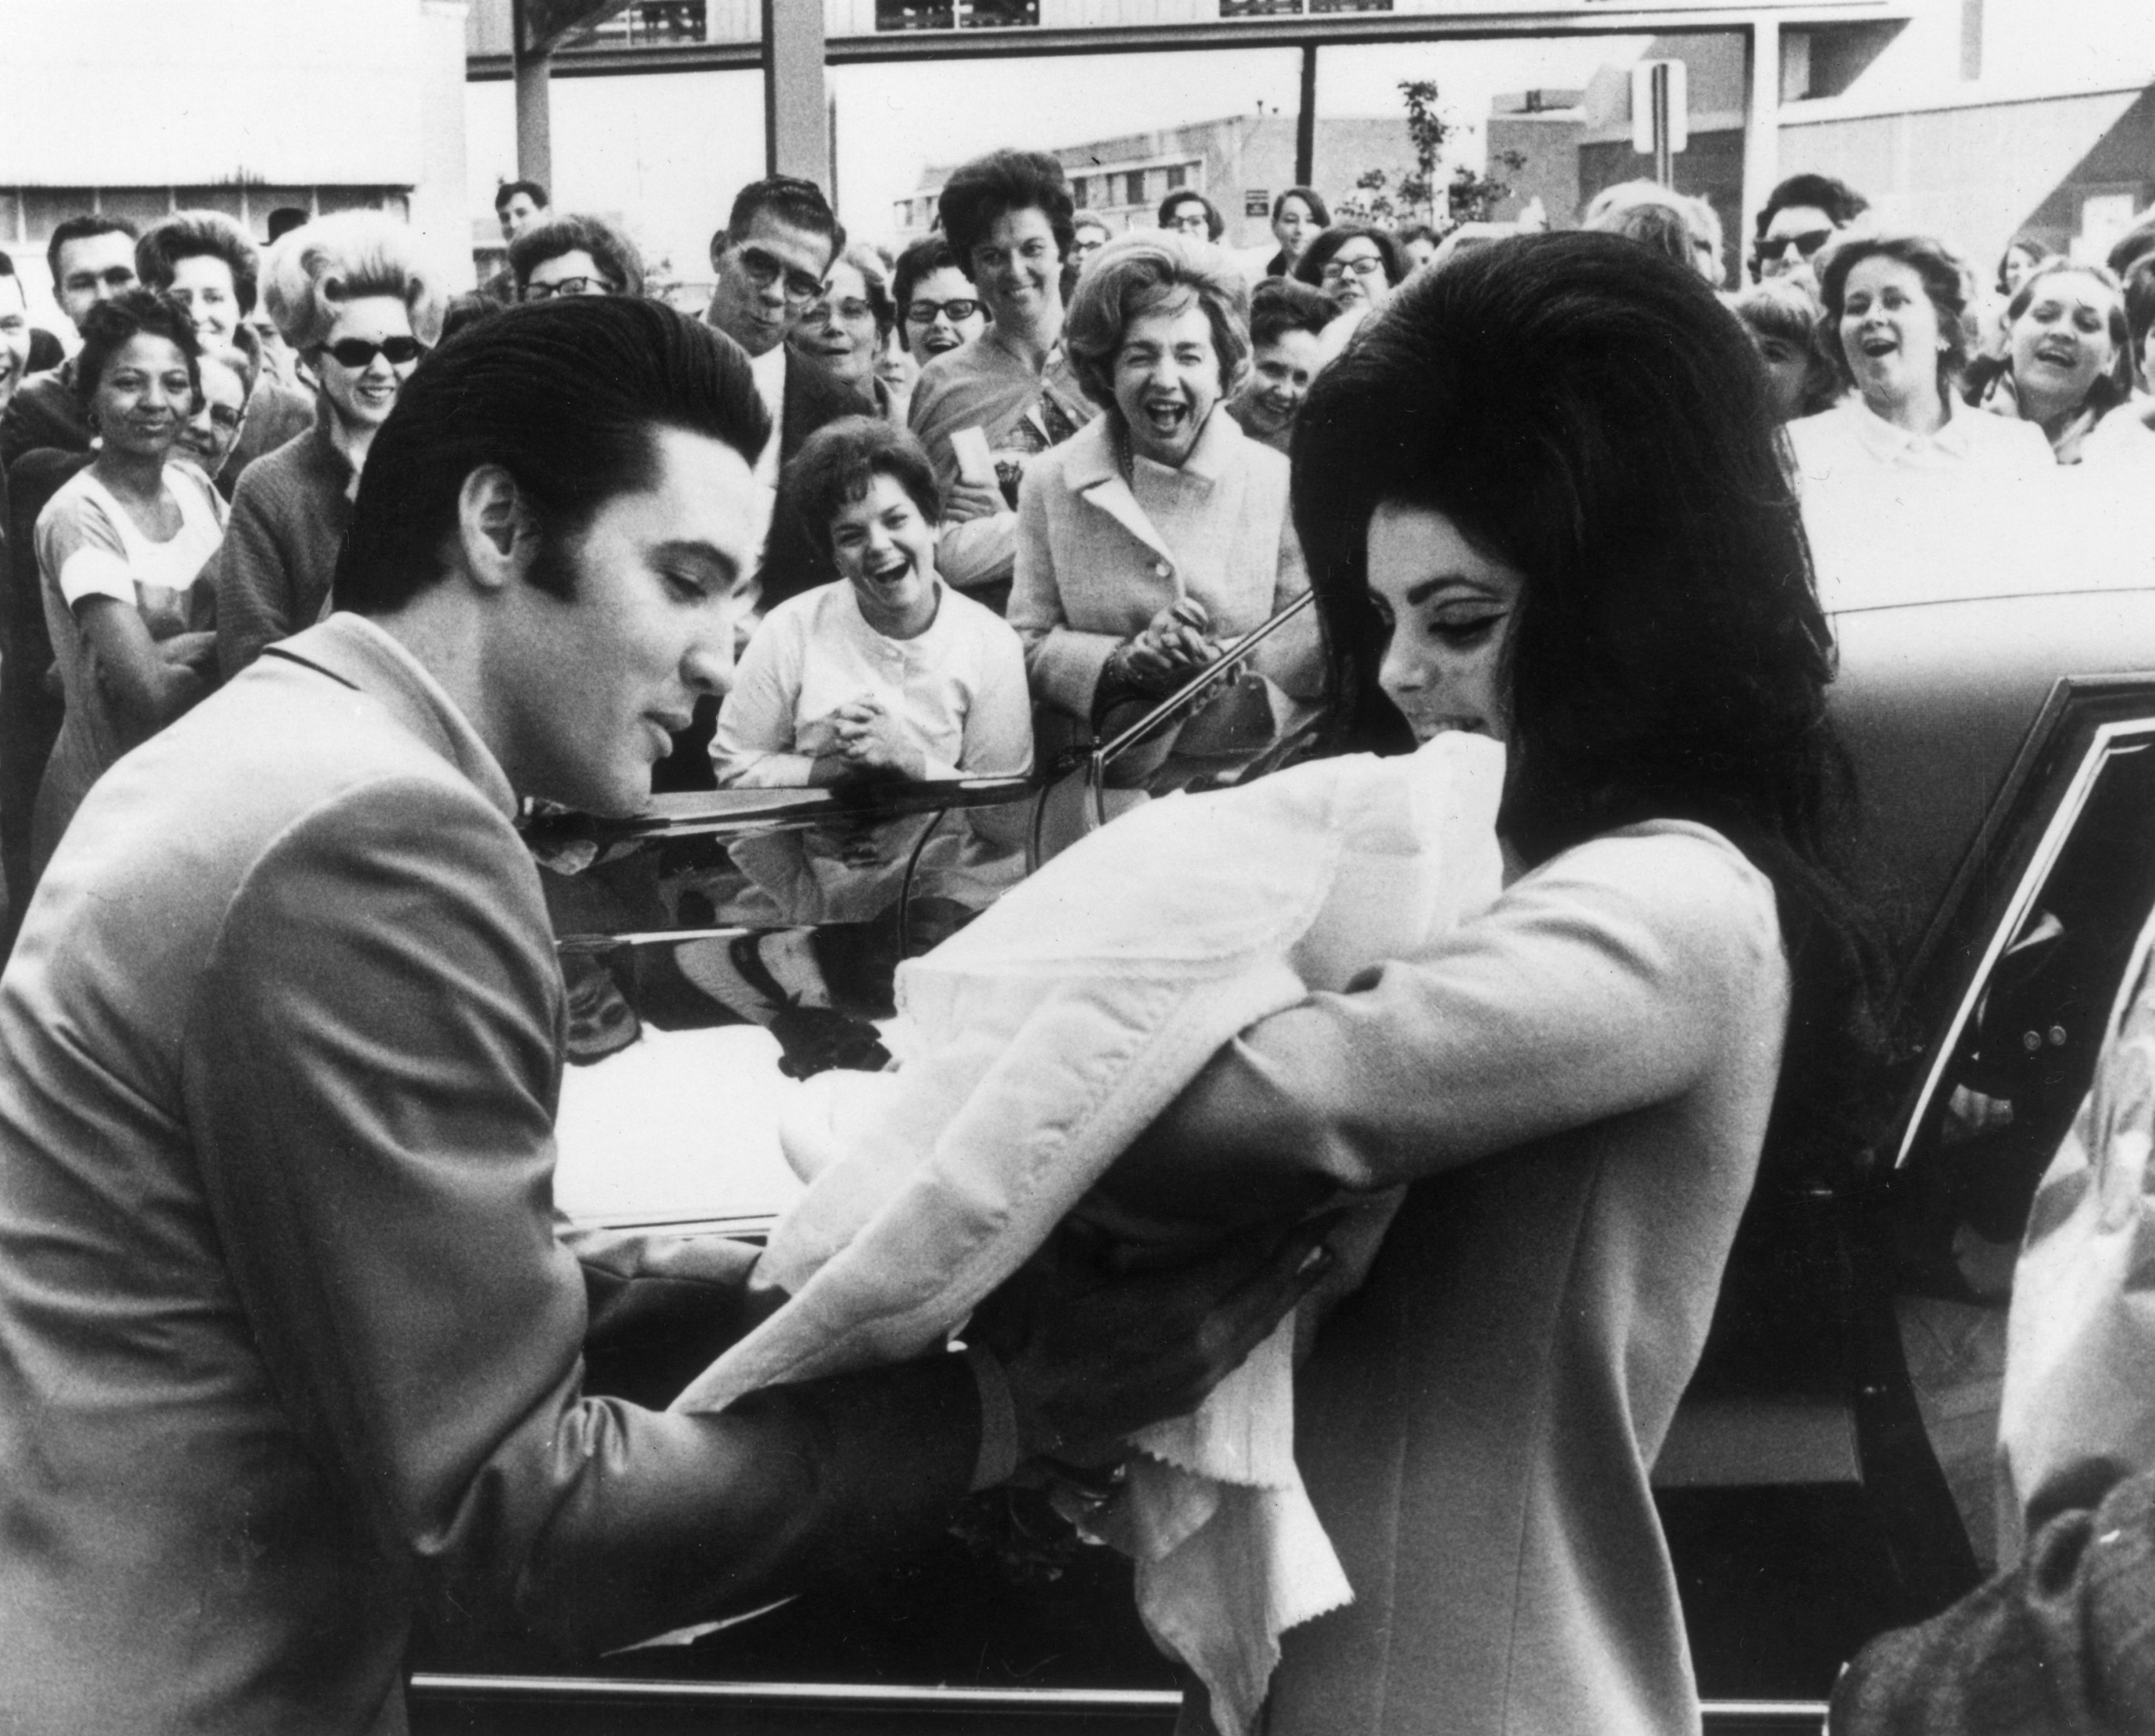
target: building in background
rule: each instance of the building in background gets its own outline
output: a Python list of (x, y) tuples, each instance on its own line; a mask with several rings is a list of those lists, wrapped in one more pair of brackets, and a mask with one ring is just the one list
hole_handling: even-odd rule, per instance
[[(1295, 183), (1296, 129), (1293, 116), (1267, 111), (1067, 146), (1042, 146), (1065, 166), (1078, 207), (1103, 218), (1113, 231), (1153, 226), (1160, 201), (1170, 192), (1189, 187), (1211, 198), (1227, 223), (1221, 244), (1237, 251), (1270, 250), (1276, 245), (1269, 228), (1270, 204), (1277, 192)], [(1383, 167), (1395, 178), (1414, 161), (1404, 117), (1318, 117), (1314, 127), (1313, 185), (1334, 205), (1352, 189), (1364, 170)], [(893, 228), (901, 245), (934, 227), (939, 194), (956, 163), (927, 167), (916, 189), (893, 207)]]
[[(1841, 39), (1793, 29), (1782, 32), (1774, 178), (1805, 170), (1836, 176), (1870, 197), (1880, 223), (1932, 233), (1964, 252), (1984, 277), (2014, 234), (2032, 233), (2054, 249), (2093, 259), (2155, 199), (2155, 7), (2140, 0), (1915, 0), (1908, 25), (1873, 59), (1854, 59)], [(1651, 160), (1632, 150), (1629, 62), (1605, 67), (1569, 106), (1533, 92), (1497, 100), (1486, 125), (1490, 157), (1516, 149), (1528, 158), (1498, 215), (1508, 218), (1536, 196), (1559, 227), (1575, 223), (1594, 194), (1612, 183), (1651, 174)], [(1743, 38), (1732, 33), (1656, 38), (1640, 57), (1683, 59), (1689, 88), (1689, 147), (1672, 160), (1676, 188), (1707, 196), (1723, 219), (1732, 270), (1741, 254), (1747, 64)]]
[(465, 0), (90, 0), (0, 1), (0, 247), (15, 256), (40, 322), (62, 332), (39, 261), (54, 227), (79, 211), (110, 212), (141, 225), (177, 208), (202, 207), (226, 212), (261, 239), (269, 209), (286, 204), (319, 213), (363, 206), (392, 210), (410, 218), (455, 282), (468, 269), (464, 156)]

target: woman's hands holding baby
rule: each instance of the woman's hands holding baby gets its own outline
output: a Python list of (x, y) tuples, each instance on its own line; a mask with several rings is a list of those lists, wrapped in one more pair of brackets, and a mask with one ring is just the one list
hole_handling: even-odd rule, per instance
[(1048, 1454), (1079, 1464), (1098, 1462), (1115, 1454), (1123, 1438), (1144, 1426), (1190, 1411), (1265, 1339), (1333, 1264), (1323, 1239), (1336, 1221), (1328, 1216), (1283, 1230), (1277, 1221), (1238, 1231), (1195, 1262), (1144, 1272), (1118, 1272), (1095, 1261), (1072, 1237), (1059, 1237), (978, 1309), (965, 1335), (998, 1356), (1007, 1375), (1016, 1410), (1021, 1459)]

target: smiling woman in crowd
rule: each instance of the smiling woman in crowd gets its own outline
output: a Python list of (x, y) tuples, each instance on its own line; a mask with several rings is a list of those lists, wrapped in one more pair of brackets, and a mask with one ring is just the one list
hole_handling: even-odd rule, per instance
[(1937, 241), (1915, 236), (1876, 235), (1843, 242), (1825, 255), (1820, 280), (1827, 345), (1854, 393), (1835, 407), (1788, 425), (1800, 475), (1810, 482), (1882, 467), (1931, 470), (1972, 466), (2027, 477), (2050, 468), (2050, 448), (2034, 426), (1957, 407), (1956, 385), (1968, 359), (1964, 269), (1958, 259)]
[(645, 272), (639, 251), (624, 233), (600, 218), (577, 213), (546, 217), (520, 232), (509, 245), (509, 264), (520, 301), (546, 300), (560, 296), (621, 295), (640, 297), (645, 294)]
[(1331, 215), (1326, 202), (1314, 188), (1298, 186), (1285, 189), (1273, 199), (1269, 221), (1279, 249), (1266, 264), (1264, 275), (1268, 278), (1289, 277), (1311, 241), (1331, 224)]
[[(252, 240), (236, 221), (215, 210), (186, 210), (173, 213), (145, 230), (136, 243), (136, 270), (144, 286), (168, 292), (189, 313), (200, 346), (216, 348), (233, 344), (239, 327), (253, 314), (258, 301), (259, 259)], [(220, 493), (232, 499), (239, 478), (248, 465), (305, 430), (315, 412), (311, 394), (270, 379), (258, 384), (243, 434), (220, 479)]]
[[(1308, 586), (1299, 545), (1287, 516), (1287, 461), (1247, 437), (1222, 405), (1248, 365), (1247, 290), (1231, 260), (1217, 248), (1164, 231), (1118, 237), (1088, 264), (1071, 312), (1067, 341), (1080, 377), (1104, 413), (1067, 443), (1034, 460), (1020, 504), (1016, 567), (1009, 618), (1025, 643), (1033, 694), (1052, 722), (1042, 748), (1103, 723), (1118, 703), (1163, 696), (1218, 656), (1224, 643), (1254, 627)], [(1314, 636), (1297, 622), (1259, 648), (1255, 668), (1291, 699), (1313, 699), (1323, 685)], [(1184, 727), (1177, 751), (1201, 751), (1207, 729), (1226, 722), (1211, 709)]]
[(1344, 224), (1326, 229), (1311, 243), (1295, 264), (1294, 279), (1332, 295), (1349, 314), (1381, 307), (1410, 270), (1410, 261), (1399, 241), (1389, 230), (1365, 224)]
[(787, 337), (795, 351), (857, 395), (863, 408), (903, 428), (907, 422), (911, 387), (903, 372), (894, 374), (884, 364), (893, 352), (897, 314), (883, 262), (872, 246), (857, 242), (842, 251), (826, 274), (821, 295), (806, 309)]
[(1001, 150), (964, 165), (946, 182), (938, 207), (951, 248), (990, 311), (991, 324), (972, 341), (927, 364), (914, 393), (909, 422), (934, 463), (944, 515), (941, 566), (945, 578), (1000, 611), (1007, 597), (1014, 554), (1017, 486), (1028, 458), (1068, 438), (1096, 413), (1064, 356), (1062, 273), (1073, 242), (1072, 194), (1061, 163), (1044, 153)]
[(2150, 453), (2148, 431), (2129, 408), (2132, 394), (2132, 352), (2122, 287), (2106, 267), (2053, 258), (2026, 274), (2005, 309), (2003, 356), (1980, 361), (1970, 369), (1968, 402), (1984, 410), (2040, 427), (2060, 464)]
[(1323, 360), (1323, 333), (1340, 311), (1331, 298), (1288, 279), (1267, 279), (1258, 284), (1251, 298), (1250, 327), (1252, 356), (1249, 373), (1226, 406), (1248, 437), (1285, 453), (1294, 419)]
[(1297, 430), (1293, 493), (1334, 659), (1341, 745), (1396, 752), (1458, 730), (1503, 743), (1505, 891), (1484, 914), (1339, 994), (1320, 993), (1242, 1032), (1121, 1161), (1115, 1180), (1151, 1178), (1158, 1205), (1257, 1197), (1308, 1178), (1353, 1190), (1407, 1186), (1367, 1281), (1326, 1320), (1296, 1384), (1296, 1458), (1356, 1598), (1287, 1634), (1263, 1727), (1268, 1736), (1435, 1736), (1437, 1732), (1695, 1733), (1701, 1719), (1682, 1614), (1649, 1475), (1702, 1346), (1768, 1130), (1830, 1162), (1828, 1068), (1845, 1065), (1863, 981), (1820, 851), (1839, 761), (1825, 702), (1832, 653), (1764, 385), (1746, 337), (1694, 269), (1613, 236), (1574, 233), (1501, 240), (1420, 277), (1315, 384)]
[(37, 519), (35, 542), (47, 622), (65, 696), (65, 716), (38, 791), (33, 825), (33, 872), (40, 874), (84, 794), (110, 764), (188, 709), (214, 685), (214, 594), (204, 575), (223, 539), (226, 508), (205, 475), (173, 454), (183, 426), (196, 412), (200, 387), (197, 341), (190, 312), (173, 298), (136, 289), (94, 306), (84, 315), (75, 376), (99, 448), (94, 462), (61, 486)]
[(320, 218), (288, 234), (272, 252), (264, 300), (281, 332), (320, 382), (320, 403), (313, 427), (247, 471), (235, 495), (230, 536), (218, 566), (218, 659), (227, 679), (253, 661), (265, 646), (313, 624), (323, 609), (368, 449), (422, 356), (439, 335), (445, 301), (440, 279), (422, 261), (411, 229), (380, 212), (353, 211)]
[[(1022, 654), (1008, 624), (943, 582), (936, 568), (939, 510), (931, 466), (912, 435), (873, 417), (843, 417), (812, 434), (782, 473), (775, 514), (801, 523), (839, 580), (791, 597), (770, 611), (745, 652), (709, 750), (719, 786), (769, 787), (1022, 775), (1031, 766), (1032, 745)], [(734, 858), (773, 898), (789, 922), (862, 921), (880, 915), (898, 897), (906, 852), (878, 848), (878, 837), (806, 833), (742, 841)], [(1006, 884), (1021, 863), (1012, 839), (998, 842), (962, 820), (941, 828), (924, 869), (936, 887), (965, 866), (1000, 859)]]
[(970, 277), (960, 267), (944, 235), (933, 233), (912, 243), (898, 256), (893, 275), (893, 295), (899, 314), (898, 335), (902, 346), (921, 366), (977, 338), (987, 325), (987, 314)]

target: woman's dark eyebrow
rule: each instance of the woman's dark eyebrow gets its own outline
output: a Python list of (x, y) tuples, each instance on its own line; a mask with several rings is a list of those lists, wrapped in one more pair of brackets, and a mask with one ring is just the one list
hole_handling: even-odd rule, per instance
[(1455, 571), (1436, 574), (1409, 586), (1405, 600), (1410, 607), (1418, 607), (1446, 585), (1461, 585), (1480, 589), (1479, 582), (1467, 574)]

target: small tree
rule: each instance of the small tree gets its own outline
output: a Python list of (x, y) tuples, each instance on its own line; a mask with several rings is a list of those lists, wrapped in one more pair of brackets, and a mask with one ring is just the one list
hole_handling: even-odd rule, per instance
[(1387, 170), (1379, 168), (1364, 171), (1357, 179), (1354, 190), (1334, 206), (1335, 220), (1390, 227), (1397, 213)]
[(1439, 89), (1433, 80), (1403, 80), (1398, 84), (1405, 105), (1409, 137), (1415, 159), (1415, 169), (1401, 179), (1398, 191), (1405, 214), (1410, 215), (1417, 209), (1434, 222), (1437, 168), (1446, 142), (1456, 129), (1438, 109)]
[(1495, 207), (1512, 192), (1510, 182), (1496, 177), (1489, 170), (1500, 170), (1507, 174), (1516, 174), (1526, 166), (1526, 155), (1513, 148), (1496, 152), (1483, 173), (1478, 176), (1464, 165), (1457, 166), (1446, 191), (1449, 220), (1452, 227), (1467, 222), (1487, 222), (1492, 218)]

